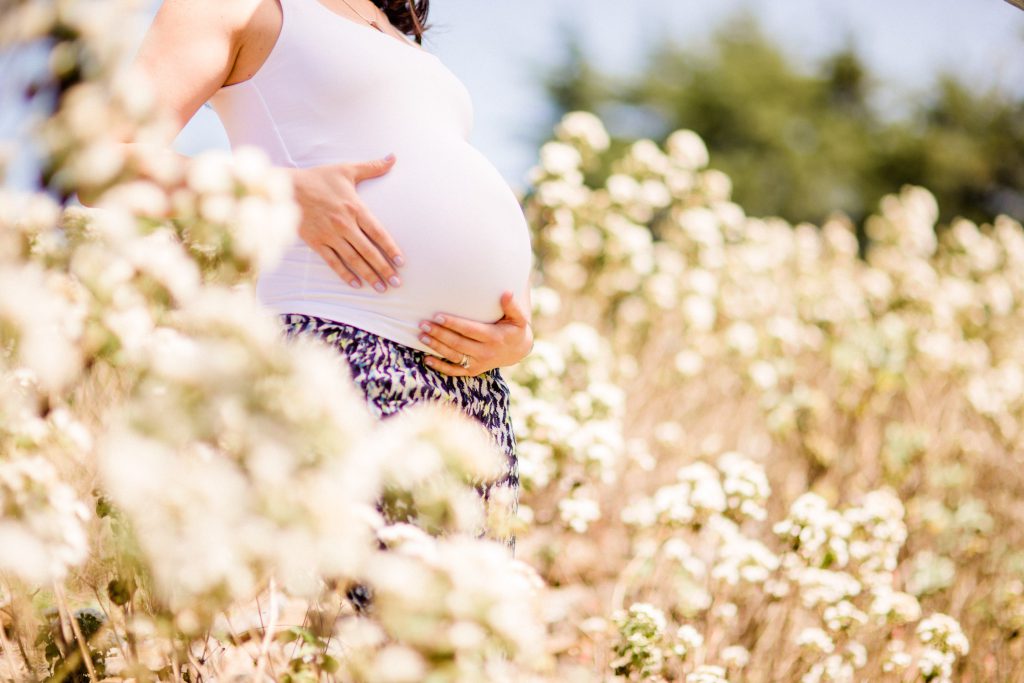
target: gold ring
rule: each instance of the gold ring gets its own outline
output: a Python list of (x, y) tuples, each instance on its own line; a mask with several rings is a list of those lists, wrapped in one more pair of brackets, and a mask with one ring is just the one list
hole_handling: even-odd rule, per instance
[(463, 354), (463, 357), (459, 364), (462, 367), (468, 369), (470, 362), (470, 358), (467, 354)]

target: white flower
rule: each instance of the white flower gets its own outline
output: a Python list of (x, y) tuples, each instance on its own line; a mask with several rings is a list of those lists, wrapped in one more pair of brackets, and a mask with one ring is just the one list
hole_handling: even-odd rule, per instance
[(934, 613), (921, 621), (917, 626), (916, 633), (921, 642), (928, 644), (932, 648), (958, 656), (965, 656), (970, 650), (969, 643), (962, 631), (959, 622), (951, 616), (941, 613)]
[(557, 503), (560, 517), (574, 532), (583, 533), (587, 531), (589, 524), (600, 519), (600, 509), (598, 503), (591, 499), (582, 497), (577, 494), (563, 498)]
[(921, 617), (921, 608), (917, 598), (908, 593), (893, 590), (891, 586), (880, 585), (872, 588), (872, 601), (869, 608), (869, 612), (883, 622), (890, 619), (896, 623), (906, 623), (915, 621)]
[(605, 185), (612, 200), (621, 204), (629, 204), (639, 200), (641, 189), (639, 182), (632, 176), (622, 173), (612, 173), (606, 180)]
[(567, 141), (580, 141), (594, 150), (600, 151), (606, 149), (610, 144), (609, 136), (600, 118), (588, 111), (572, 111), (565, 114), (555, 128), (555, 134), (559, 139)]
[(550, 141), (543, 144), (539, 152), (541, 165), (544, 170), (553, 176), (563, 176), (578, 172), (578, 168), (581, 162), (581, 158), (577, 149), (570, 145), (559, 141)]
[(728, 667), (742, 669), (748, 665), (750, 658), (750, 654), (748, 650), (741, 646), (736, 645), (727, 647), (723, 649), (720, 656), (723, 663)]
[(882, 663), (882, 671), (887, 672), (902, 671), (909, 667), (912, 663), (913, 659), (910, 653), (906, 652), (906, 646), (904, 642), (900, 640), (893, 640), (887, 646), (885, 652), (885, 656)]
[(714, 665), (700, 665), (692, 672), (688, 674), (685, 679), (686, 683), (728, 683), (726, 676), (726, 672), (723, 667)]
[(681, 657), (685, 657), (688, 654), (701, 647), (705, 641), (703, 637), (691, 624), (683, 624), (677, 629), (676, 636), (676, 654)]
[(62, 289), (63, 279), (31, 262), (23, 266), (0, 267), (0, 343), (13, 346), (14, 358), (31, 369), (42, 386), (48, 390), (57, 390), (67, 385), (77, 376), (83, 361), (80, 351), (75, 347), (85, 313)]
[(685, 377), (692, 377), (697, 375), (704, 366), (704, 358), (698, 353), (691, 350), (684, 350), (679, 352), (675, 355), (673, 365), (678, 372)]
[(812, 567), (796, 568), (794, 578), (800, 586), (800, 596), (803, 603), (808, 608), (820, 605), (835, 605), (846, 599), (860, 594), (862, 587), (855, 577), (845, 572), (819, 569)]
[(234, 192), (234, 181), (231, 165), (232, 161), (231, 152), (220, 149), (210, 149), (194, 156), (189, 162), (186, 178), (189, 188), (195, 192), (204, 195), (228, 195)]
[(0, 462), (0, 524), (0, 570), (8, 571), (28, 582), (40, 584), (64, 580), (69, 568), (80, 564), (86, 557), (88, 546), (85, 525), (90, 516), (89, 510), (69, 485), (59, 480), (56, 470), (49, 461), (40, 456), (23, 456)]
[(379, 681), (383, 683), (417, 683), (425, 678), (428, 670), (423, 656), (411, 648), (396, 644), (384, 646), (376, 655), (369, 676), (370, 680)]
[(677, 163), (689, 170), (697, 170), (705, 167), (709, 161), (709, 156), (707, 148), (701, 137), (691, 130), (681, 129), (673, 132), (666, 138), (666, 146), (669, 156)]
[(829, 654), (833, 652), (835, 648), (834, 643), (830, 635), (820, 628), (810, 627), (803, 629), (797, 636), (796, 643), (799, 647), (806, 648), (825, 654)]

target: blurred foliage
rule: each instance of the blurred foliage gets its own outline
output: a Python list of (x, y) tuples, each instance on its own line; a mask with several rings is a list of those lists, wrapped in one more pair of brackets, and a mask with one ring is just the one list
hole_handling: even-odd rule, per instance
[(960, 215), (979, 222), (991, 220), (997, 213), (1024, 216), (1024, 102), (1000, 91), (981, 92), (948, 73), (938, 73), (935, 84), (924, 94), (894, 93), (909, 102), (900, 116), (884, 115), (875, 104), (884, 87), (852, 46), (842, 47), (810, 69), (795, 63), (749, 14), (740, 14), (725, 22), (711, 38), (710, 49), (699, 53), (664, 40), (654, 44), (638, 75), (621, 76), (603, 73), (588, 61), (577, 36), (569, 35), (567, 56), (561, 64), (540, 74), (557, 118), (569, 110), (589, 110), (617, 123), (612, 146), (622, 147), (640, 136), (662, 143), (671, 131), (686, 127), (702, 135), (712, 153), (712, 164), (733, 178), (735, 199), (753, 215), (776, 215), (791, 221), (823, 221), (834, 209), (843, 210), (859, 225), (882, 196), (908, 183), (930, 187), (942, 208), (941, 223)]

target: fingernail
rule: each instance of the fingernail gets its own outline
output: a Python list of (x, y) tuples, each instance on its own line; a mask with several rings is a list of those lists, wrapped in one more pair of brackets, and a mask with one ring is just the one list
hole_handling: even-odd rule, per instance
[(420, 324), (420, 327), (423, 331), (428, 332), (430, 331), (431, 327), (429, 323), (424, 322)]
[(384, 292), (386, 288), (384, 284), (382, 282), (378, 282), (374, 284), (374, 288), (378, 291), (380, 292)]
[(396, 266), (400, 267), (404, 265), (405, 265), (405, 261), (403, 257), (400, 255), (395, 255), (393, 258), (393, 262), (394, 262)]
[(385, 162), (386, 161), (390, 161), (394, 159), (395, 157), (394, 153), (389, 153), (388, 155), (384, 157)]
[(434, 317), (434, 320), (438, 323), (443, 323), (445, 319), (444, 320), (444, 316), (439, 314)]
[(399, 278), (396, 276), (390, 276), (389, 281), (392, 285), (396, 287), (400, 286), (401, 282)]
[(359, 288), (361, 285), (360, 281), (356, 279), (354, 279), (350, 281), (350, 285), (355, 288)]
[(428, 344), (430, 343), (430, 338), (426, 335), (421, 335), (420, 338), (421, 342)]

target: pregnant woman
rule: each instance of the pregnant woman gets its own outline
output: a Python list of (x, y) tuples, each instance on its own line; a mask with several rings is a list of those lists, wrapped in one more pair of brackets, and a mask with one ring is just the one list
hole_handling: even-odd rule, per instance
[[(291, 175), (303, 216), (297, 236), (278, 266), (258, 275), (257, 293), (261, 301), (278, 313), (288, 335), (313, 334), (339, 349), (374, 413), (383, 419), (420, 400), (453, 403), (483, 424), (507, 456), (506, 476), (497, 484), (511, 488), (513, 512), (518, 506), (518, 466), (509, 410), (509, 389), (498, 369), (523, 359), (532, 347), (529, 288), (532, 253), (527, 225), (516, 196), (491, 163), (467, 141), (474, 121), (472, 101), (463, 83), (435, 56), (421, 47), (428, 0), (164, 0), (135, 58), (154, 82), (162, 103), (176, 113), (182, 126), (208, 100), (225, 127), (232, 147), (256, 144)], [(514, 553), (515, 536), (502, 539)], [(478, 489), (488, 501), (491, 486)]]

